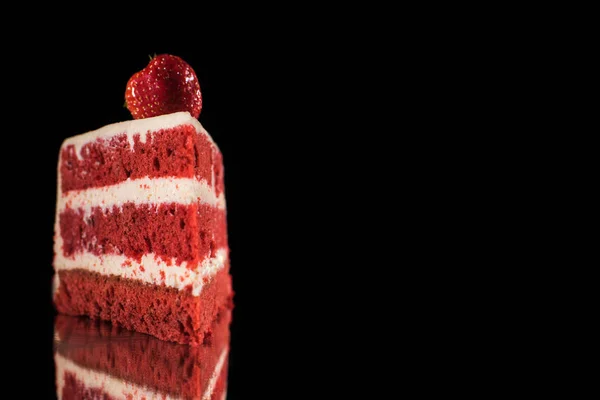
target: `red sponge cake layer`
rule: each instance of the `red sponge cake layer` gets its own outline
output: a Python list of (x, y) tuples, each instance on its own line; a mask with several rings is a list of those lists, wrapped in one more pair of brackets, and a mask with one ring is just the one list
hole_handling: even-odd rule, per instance
[(128, 329), (150, 334), (162, 340), (195, 345), (201, 344), (210, 332), (210, 327), (220, 311), (232, 307), (232, 294), (231, 281), (227, 266), (219, 271), (210, 281), (206, 282), (199, 296), (192, 295), (191, 290), (179, 290), (158, 285), (151, 285), (131, 279), (125, 279), (115, 276), (108, 276), (83, 270), (73, 269), (59, 272), (60, 287), (55, 296), (55, 303), (59, 312), (70, 315), (84, 315), (113, 322)]
[(60, 232), (63, 242), (63, 254), (68, 257), (86, 251), (98, 256), (105, 254), (120, 254), (139, 260), (144, 254), (152, 253), (168, 262), (175, 258), (177, 263), (186, 262), (191, 265), (196, 265), (205, 258), (214, 256), (217, 249), (228, 246), (225, 227), (225, 211), (205, 204), (197, 204), (187, 205), (174, 203), (160, 204), (138, 204), (128, 202), (119, 207), (115, 206), (106, 210), (101, 207), (92, 207), (88, 214), (82, 209), (67, 208), (59, 214)]
[(123, 133), (107, 138), (98, 138), (83, 145), (78, 150), (74, 144), (65, 145), (61, 151), (60, 173), (62, 177), (62, 191), (79, 190), (115, 184), (130, 179), (136, 179), (144, 177), (196, 177), (212, 182), (212, 165), (218, 162), (216, 159), (218, 150), (205, 135), (198, 135), (193, 125), (181, 125), (170, 129), (163, 129), (147, 134), (143, 143), (141, 139), (146, 132), (132, 134), (133, 146), (127, 134)]

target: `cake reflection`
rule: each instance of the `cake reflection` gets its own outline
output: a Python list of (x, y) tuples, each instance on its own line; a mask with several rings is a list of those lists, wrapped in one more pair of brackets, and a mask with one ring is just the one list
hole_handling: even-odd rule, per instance
[(54, 355), (56, 374), (57, 397), (64, 400), (81, 399), (187, 399), (220, 400), (226, 397), (231, 311), (226, 311), (218, 317), (213, 326), (212, 333), (201, 346), (191, 346), (162, 341), (152, 336), (130, 331), (103, 321), (93, 320), (86, 317), (56, 316), (54, 335)]

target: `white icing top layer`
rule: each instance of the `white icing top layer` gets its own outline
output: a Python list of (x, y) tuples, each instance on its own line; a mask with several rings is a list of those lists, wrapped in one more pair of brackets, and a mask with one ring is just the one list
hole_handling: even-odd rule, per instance
[(57, 212), (61, 213), (67, 207), (75, 209), (83, 209), (87, 216), (90, 212), (92, 207), (112, 208), (114, 206), (120, 207), (124, 204), (130, 202), (137, 204), (159, 204), (163, 203), (192, 204), (199, 202), (225, 210), (225, 201), (223, 193), (217, 196), (214, 189), (204, 180), (199, 181), (193, 178), (153, 178), (145, 177), (140, 179), (130, 180), (108, 186), (70, 191), (64, 194), (59, 194), (57, 202)]
[[(149, 400), (153, 399), (160, 400), (180, 399), (180, 397), (170, 395), (137, 385), (115, 377), (105, 373), (81, 367), (72, 361), (64, 357), (58, 353), (55, 353), (56, 377), (57, 395), (58, 399), (62, 399), (63, 389), (65, 385), (64, 377), (66, 372), (70, 372), (89, 389), (96, 389), (101, 391), (116, 399), (145, 399)], [(203, 400), (210, 400), (223, 367), (228, 355), (229, 349), (226, 347), (221, 353), (214, 370), (211, 375), (210, 380), (201, 398)]]
[(163, 284), (181, 290), (190, 285), (192, 286), (192, 295), (197, 296), (201, 294), (204, 284), (204, 278), (210, 278), (223, 268), (228, 257), (228, 249), (219, 249), (216, 253), (215, 257), (206, 259), (194, 270), (187, 268), (187, 263), (176, 265), (174, 259), (170, 265), (152, 253), (147, 254), (142, 257), (140, 262), (122, 255), (107, 255), (97, 256), (88, 252), (78, 253), (71, 257), (64, 257), (61, 251), (57, 253), (54, 262), (54, 268), (57, 270), (82, 269), (106, 275), (112, 275), (121, 276), (128, 279), (135, 279), (147, 283), (159, 285)]
[(192, 117), (189, 112), (177, 112), (175, 113), (141, 119), (135, 119), (107, 125), (93, 131), (67, 138), (63, 143), (62, 147), (70, 145), (74, 145), (78, 158), (82, 157), (81, 151), (83, 146), (98, 139), (108, 139), (118, 135), (125, 134), (132, 149), (133, 148), (135, 135), (140, 134), (139, 140), (144, 144), (147, 138), (147, 134), (154, 131), (173, 128), (180, 125), (191, 125), (195, 127), (197, 132), (204, 135), (216, 146), (212, 138), (196, 118)]

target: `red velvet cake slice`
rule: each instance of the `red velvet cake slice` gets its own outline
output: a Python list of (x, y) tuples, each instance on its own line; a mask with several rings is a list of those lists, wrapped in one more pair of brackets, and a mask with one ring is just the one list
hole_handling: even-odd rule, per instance
[(231, 311), (225, 309), (211, 326), (212, 337), (200, 346), (189, 346), (163, 341), (148, 335), (126, 330), (106, 322), (87, 318), (58, 315), (55, 321), (55, 339), (54, 354), (57, 398), (65, 400), (77, 399), (185, 399), (220, 400), (226, 398)]
[(200, 344), (209, 333), (211, 324), (220, 310), (231, 307), (232, 293), (229, 264), (222, 155), (210, 136), (196, 119), (187, 112), (179, 112), (160, 116), (111, 124), (97, 130), (66, 139), (61, 146), (58, 165), (58, 185), (53, 266), (55, 270), (54, 299), (56, 308), (61, 314), (84, 315), (117, 323), (129, 329), (151, 334), (161, 339), (181, 343)]

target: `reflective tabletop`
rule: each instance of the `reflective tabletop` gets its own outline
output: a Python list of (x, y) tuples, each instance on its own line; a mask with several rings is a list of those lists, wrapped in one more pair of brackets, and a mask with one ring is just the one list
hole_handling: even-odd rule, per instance
[(226, 398), (230, 337), (229, 325), (231, 320), (231, 310), (219, 316), (208, 339), (200, 346), (191, 346), (162, 341), (149, 335), (133, 332), (106, 322), (80, 317), (56, 315), (54, 327), (54, 356), (57, 398), (66, 400), (75, 399), (186, 399), (221, 400)]

